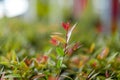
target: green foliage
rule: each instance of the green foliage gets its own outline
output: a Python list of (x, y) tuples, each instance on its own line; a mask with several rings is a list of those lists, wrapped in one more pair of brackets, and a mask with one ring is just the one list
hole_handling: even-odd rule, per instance
[[(14, 23), (14, 19), (11, 21), (5, 21), (6, 23), (3, 22), (2, 24), (4, 27), (0, 26), (0, 75), (0, 79), (3, 80), (57, 80), (58, 77), (61, 80), (119, 80), (120, 78), (120, 56), (119, 52), (120, 44), (119, 45), (120, 38), (119, 33), (114, 34), (116, 35), (101, 36), (101, 34), (98, 34), (91, 30), (91, 31), (85, 33), (85, 31), (78, 33), (80, 32), (75, 29), (77, 28), (78, 30), (78, 28), (76, 24), (71, 27), (67, 24), (63, 27), (64, 29), (64, 33), (59, 33), (52, 34), (51, 38), (55, 38), (51, 41), (56, 45), (51, 48), (48, 43), (49, 35), (47, 35), (51, 32), (46, 33), (46, 31), (44, 34), (40, 35), (42, 30), (38, 32), (39, 28), (40, 27), (33, 27), (27, 24), (21, 24), (22, 22), (17, 21), (19, 22)], [(76, 34), (72, 34), (74, 29)], [(46, 52), (43, 53), (44, 49)], [(41, 37), (41, 36), (45, 36), (46, 37)]]
[(64, 56), (64, 52), (62, 48), (58, 47), (57, 46), (56, 51), (59, 56)]

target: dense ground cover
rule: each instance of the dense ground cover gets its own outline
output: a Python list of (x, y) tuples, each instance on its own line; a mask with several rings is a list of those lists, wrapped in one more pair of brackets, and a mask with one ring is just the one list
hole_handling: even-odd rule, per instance
[(111, 80), (119, 80), (120, 78), (120, 57), (119, 53), (120, 49), (120, 42), (119, 44), (120, 38), (118, 31), (114, 34), (110, 35), (106, 35), (106, 36), (100, 33), (95, 32), (95, 30), (93, 27), (90, 29), (83, 29), (79, 23), (75, 24), (64, 23), (55, 29), (48, 27), (45, 25), (40, 25), (42, 24), (32, 26), (19, 21), (17, 22), (13, 20), (9, 20), (1, 22), (0, 33), (0, 80), (59, 80)]

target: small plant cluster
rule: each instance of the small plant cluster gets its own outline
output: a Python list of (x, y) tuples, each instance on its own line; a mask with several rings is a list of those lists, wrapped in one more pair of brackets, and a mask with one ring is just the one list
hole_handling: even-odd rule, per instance
[(67, 62), (66, 56), (68, 56), (72, 55), (72, 53), (80, 47), (78, 43), (69, 44), (70, 39), (72, 32), (74, 29), (76, 25), (76, 24), (71, 28), (70, 29), (70, 24), (68, 23), (63, 23), (62, 25), (66, 33), (65, 32), (65, 36), (61, 33), (54, 33), (54, 35), (51, 35), (51, 38), (50, 43), (51, 43), (55, 46), (56, 46), (55, 52), (56, 50), (55, 55), (53, 52), (53, 54), (49, 52), (49, 53), (42, 55), (37, 56), (36, 58), (32, 58), (30, 59), (26, 57), (22, 60), (19, 60), (19, 59), (16, 54), (15, 51), (12, 51), (7, 54), (5, 58), (5, 56), (1, 56), (0, 60), (1, 62), (0, 61), (1, 66), (3, 66), (1, 70), (1, 80), (11, 79), (16, 80), (16, 79), (29, 80), (31, 79), (32, 80), (36, 79), (55, 80), (60, 78), (62, 73), (63, 68), (67, 68), (67, 65), (64, 64), (65, 60)]
[(119, 36), (114, 36), (114, 38), (109, 38), (109, 37), (105, 39), (103, 38), (98, 38), (97, 40), (90, 42), (90, 45), (83, 44), (90, 39), (86, 38), (85, 42), (83, 43), (72, 41), (71, 36), (73, 32), (73, 31), (76, 27), (77, 24), (75, 24), (71, 27), (70, 23), (69, 22), (65, 23), (62, 23), (62, 26), (64, 30), (64, 33), (54, 32), (50, 37), (50, 42), (53, 46), (48, 51), (43, 54), (34, 54), (32, 57), (26, 56), (19, 57), (19, 55), (25, 50), (19, 50), (22, 51), (18, 53), (13, 49), (12, 49), (5, 54), (1, 56), (0, 57), (0, 80), (119, 80), (120, 78), (120, 65), (119, 67), (120, 61), (120, 56), (118, 52), (120, 47), (119, 46)]

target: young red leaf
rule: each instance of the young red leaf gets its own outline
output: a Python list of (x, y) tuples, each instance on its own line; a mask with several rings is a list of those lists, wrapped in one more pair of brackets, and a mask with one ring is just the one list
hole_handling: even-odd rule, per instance
[(43, 56), (44, 61), (47, 61), (48, 60), (48, 56)]
[(45, 55), (41, 57), (37, 57), (36, 59), (38, 63), (46, 63), (48, 59), (48, 56), (45, 56)]
[(43, 56), (40, 62), (43, 63), (47, 62), (48, 58), (48, 56)]
[(102, 52), (96, 57), (99, 59), (104, 59), (106, 56), (107, 58), (107, 56), (109, 52), (109, 48), (107, 47), (105, 48), (104, 48)]
[(110, 76), (108, 71), (106, 70), (105, 75), (107, 79), (109, 76)]
[(29, 59), (25, 59), (25, 61), (24, 61), (27, 66), (29, 66), (32, 62), (33, 61)]
[(69, 56), (72, 55), (73, 51), (72, 47), (71, 49), (70, 47), (67, 51), (67, 53)]
[(51, 37), (50, 43), (54, 45), (55, 46), (57, 46), (59, 43), (56, 39), (52, 38)]
[(96, 62), (93, 62), (92, 65), (94, 68), (98, 65), (97, 64)]
[(67, 31), (68, 31), (70, 27), (70, 23), (68, 22), (66, 23), (62, 23), (63, 28)]
[(81, 46), (79, 42), (75, 43), (75, 45), (73, 47), (73, 49), (74, 51), (81, 47)]

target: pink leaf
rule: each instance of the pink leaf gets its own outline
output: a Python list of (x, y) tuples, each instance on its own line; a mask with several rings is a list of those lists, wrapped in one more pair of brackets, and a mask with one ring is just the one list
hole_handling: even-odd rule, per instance
[(5, 73), (3, 73), (0, 79), (1, 80), (5, 80), (4, 77)]

